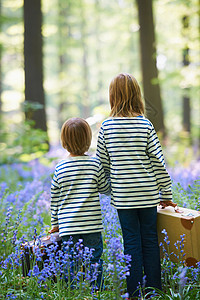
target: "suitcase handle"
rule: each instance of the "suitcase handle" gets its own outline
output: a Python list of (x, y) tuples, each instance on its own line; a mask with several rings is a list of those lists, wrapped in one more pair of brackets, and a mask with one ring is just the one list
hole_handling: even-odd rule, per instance
[(182, 213), (183, 211), (179, 209), (178, 205), (176, 204), (178, 203), (175, 203), (170, 200), (168, 201), (160, 201), (160, 203), (161, 209), (165, 209), (168, 205), (169, 206), (173, 207), (175, 212), (178, 213)]
[(179, 210), (181, 209), (177, 206), (175, 207), (174, 208), (175, 212), (178, 213), (183, 213), (183, 210)]

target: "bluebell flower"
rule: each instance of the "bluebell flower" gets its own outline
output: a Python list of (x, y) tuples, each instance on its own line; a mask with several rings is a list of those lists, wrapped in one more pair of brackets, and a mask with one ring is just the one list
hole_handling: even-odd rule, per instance
[(188, 277), (186, 277), (187, 269), (187, 267), (179, 267), (178, 272), (179, 270), (179, 283), (180, 289), (183, 289), (185, 286), (188, 279)]

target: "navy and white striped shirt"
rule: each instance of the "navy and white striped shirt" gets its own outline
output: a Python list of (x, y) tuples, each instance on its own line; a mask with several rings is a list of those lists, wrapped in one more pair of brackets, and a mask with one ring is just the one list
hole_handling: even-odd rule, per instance
[(60, 236), (95, 232), (99, 232), (103, 231), (101, 210), (99, 197), (99, 193), (110, 195), (110, 184), (106, 177), (104, 170), (100, 161), (98, 158), (86, 156), (77, 156), (75, 157), (70, 157), (66, 160), (62, 160), (56, 167), (51, 186), (51, 223), (53, 227), (59, 226), (59, 232)]
[(172, 200), (171, 185), (171, 179), (166, 169), (161, 147), (159, 140), (152, 124), (149, 120), (142, 116), (136, 117), (110, 117), (103, 122), (99, 133), (97, 145), (97, 155), (101, 161), (107, 176), (111, 181), (111, 203), (115, 208), (120, 209), (150, 207), (157, 206), (161, 200)]

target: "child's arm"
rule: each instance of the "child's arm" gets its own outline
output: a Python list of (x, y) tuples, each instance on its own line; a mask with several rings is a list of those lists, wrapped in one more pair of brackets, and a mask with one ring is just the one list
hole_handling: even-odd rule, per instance
[(107, 178), (104, 170), (102, 165), (100, 161), (99, 160), (99, 165), (98, 182), (98, 187), (99, 193), (107, 195), (110, 195), (111, 191), (110, 179)]
[(51, 207), (50, 205), (51, 213), (51, 221), (52, 229), (58, 227), (58, 202), (60, 194), (60, 190), (59, 185), (57, 180), (57, 176), (56, 171), (55, 171), (51, 185)]
[(110, 174), (110, 160), (106, 147), (104, 137), (104, 133), (103, 128), (102, 126), (99, 132), (97, 143), (97, 150), (96, 155), (100, 160), (102, 164), (106, 175), (109, 180)]
[(172, 202), (171, 180), (171, 179), (166, 169), (165, 164), (164, 157), (163, 155), (161, 146), (153, 125), (149, 128), (149, 131), (147, 145), (147, 154), (150, 160), (158, 184), (158, 188), (160, 192), (160, 198), (161, 202), (170, 201)]

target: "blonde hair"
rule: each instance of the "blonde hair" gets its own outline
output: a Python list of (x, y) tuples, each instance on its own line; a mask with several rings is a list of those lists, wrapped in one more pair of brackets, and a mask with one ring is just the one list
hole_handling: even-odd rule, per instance
[(67, 150), (70, 154), (79, 156), (84, 155), (85, 152), (87, 152), (90, 146), (92, 137), (92, 133), (91, 129), (89, 125), (84, 119), (80, 118), (71, 118), (66, 121), (62, 126), (61, 131), (61, 141), (63, 148), (67, 149)]
[(109, 95), (111, 110), (110, 116), (114, 116), (131, 117), (137, 115), (144, 115), (145, 113), (145, 106), (143, 101), (142, 98), (140, 87), (137, 81), (132, 75), (126, 73), (122, 73), (113, 78), (113, 79), (110, 84), (109, 89)]

